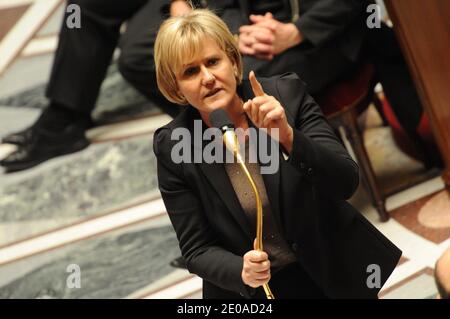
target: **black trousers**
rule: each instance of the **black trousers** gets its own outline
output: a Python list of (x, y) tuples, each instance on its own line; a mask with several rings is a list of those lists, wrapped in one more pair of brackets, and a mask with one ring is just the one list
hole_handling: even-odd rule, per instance
[[(46, 94), (49, 99), (89, 116), (95, 105), (101, 85), (104, 79), (114, 51), (117, 46), (122, 50), (118, 62), (119, 70), (125, 79), (157, 106), (170, 115), (175, 116), (179, 111), (179, 107), (167, 101), (160, 93), (157, 88), (155, 70), (153, 59), (153, 47), (158, 27), (162, 21), (162, 15), (159, 9), (166, 1), (158, 0), (71, 0), (67, 3), (80, 5), (81, 19), (81, 29), (69, 29), (66, 25), (66, 19), (70, 13), (66, 13), (61, 28), (59, 42)], [(120, 28), (126, 21), (126, 30), (121, 36)]]
[(394, 33), (393, 30), (384, 24), (379, 28), (369, 29), (362, 53), (362, 58), (366, 58), (374, 64), (378, 80), (382, 84), (384, 93), (387, 97), (397, 118), (409, 135), (414, 133), (420, 121), (422, 114), (422, 106), (418, 94)]

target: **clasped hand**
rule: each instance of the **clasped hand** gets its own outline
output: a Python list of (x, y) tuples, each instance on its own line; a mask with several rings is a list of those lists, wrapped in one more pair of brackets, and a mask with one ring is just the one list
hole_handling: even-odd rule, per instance
[(251, 55), (259, 59), (272, 60), (274, 56), (279, 54), (294, 46), (299, 44), (302, 40), (301, 34), (297, 27), (292, 23), (283, 23), (275, 19), (271, 13), (266, 13), (264, 16), (260, 15), (250, 15), (251, 25), (245, 25), (240, 27), (239, 32), (239, 49), (242, 54)]

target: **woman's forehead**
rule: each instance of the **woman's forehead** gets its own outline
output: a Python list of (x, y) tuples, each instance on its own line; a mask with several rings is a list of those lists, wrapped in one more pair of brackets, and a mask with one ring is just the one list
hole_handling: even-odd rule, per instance
[(192, 43), (188, 45), (182, 50), (180, 50), (179, 60), (178, 61), (180, 66), (183, 66), (191, 64), (196, 61), (203, 59), (203, 58), (218, 54), (226, 54), (220, 47), (215, 40), (210, 38), (206, 38), (196, 43)]

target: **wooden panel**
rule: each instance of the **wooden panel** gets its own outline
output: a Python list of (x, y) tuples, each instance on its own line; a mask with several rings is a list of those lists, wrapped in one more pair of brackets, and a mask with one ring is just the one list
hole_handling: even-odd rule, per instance
[(386, 6), (410, 68), (426, 113), (428, 114), (433, 132), (444, 160), (445, 169), (442, 176), (448, 190), (450, 191), (450, 0), (429, 0), (425, 1), (415, 0), (384, 0)]
[[(34, 1), (30, 6), (4, 37), (0, 43), (0, 76), (9, 67), (16, 57), (20, 54), (23, 49), (45, 23), (54, 12), (64, 1), (62, 0), (42, 0), (38, 1)], [(0, 1), (0, 9), (2, 3)]]
[(29, 7), (29, 5), (22, 5), (20, 6), (8, 8), (0, 9), (0, 42), (3, 38), (14, 25), (20, 18)]

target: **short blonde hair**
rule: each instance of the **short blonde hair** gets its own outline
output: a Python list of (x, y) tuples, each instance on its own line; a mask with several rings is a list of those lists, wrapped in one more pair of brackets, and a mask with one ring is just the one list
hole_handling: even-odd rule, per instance
[(188, 104), (184, 97), (179, 95), (175, 74), (180, 71), (184, 61), (194, 58), (199, 55), (202, 49), (204, 39), (209, 38), (216, 42), (219, 47), (223, 50), (231, 61), (234, 62), (237, 70), (236, 79), (238, 84), (241, 84), (243, 71), (242, 60), (238, 47), (238, 42), (229, 30), (227, 26), (219, 17), (209, 10), (203, 9), (195, 9), (185, 15), (177, 17), (172, 17), (163, 22), (159, 29), (154, 47), (154, 55), (156, 70), (157, 85), (162, 94), (170, 101), (174, 103), (184, 105)]

